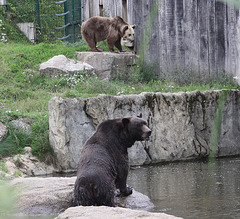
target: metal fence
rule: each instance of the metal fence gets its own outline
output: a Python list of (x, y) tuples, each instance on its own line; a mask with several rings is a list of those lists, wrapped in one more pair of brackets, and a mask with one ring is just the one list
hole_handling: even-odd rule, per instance
[(64, 13), (60, 14), (57, 14), (57, 16), (63, 16), (64, 18), (64, 26), (56, 28), (59, 29), (60, 29), (64, 28), (65, 32), (65, 36), (59, 39), (66, 39), (70, 42), (76, 42), (77, 39), (81, 38), (81, 19), (82, 15), (81, 11), (82, 9), (81, 4), (81, 0), (63, 0), (59, 2), (56, 3), (58, 4), (62, 4), (64, 9)]
[(7, 4), (8, 11), (11, 13), (12, 19), (15, 23), (26, 23), (31, 22), (35, 23), (36, 27), (36, 42), (51, 42), (56, 41), (59, 39), (66, 39), (71, 42), (75, 42), (80, 37), (81, 15), (81, 0), (65, 0), (61, 1), (53, 0), (8, 0)]

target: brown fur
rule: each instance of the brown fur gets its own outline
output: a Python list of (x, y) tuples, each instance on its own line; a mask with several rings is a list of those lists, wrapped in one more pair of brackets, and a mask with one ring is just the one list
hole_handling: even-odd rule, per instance
[(131, 26), (120, 17), (119, 16), (112, 18), (96, 16), (90, 18), (82, 24), (81, 31), (83, 37), (91, 49), (91, 51), (97, 52), (101, 51), (96, 47), (96, 43), (104, 40), (107, 39), (107, 41), (108, 47), (110, 52), (114, 52), (114, 45), (122, 53), (121, 38), (123, 37), (131, 41), (133, 41), (134, 37), (134, 31), (135, 25)]

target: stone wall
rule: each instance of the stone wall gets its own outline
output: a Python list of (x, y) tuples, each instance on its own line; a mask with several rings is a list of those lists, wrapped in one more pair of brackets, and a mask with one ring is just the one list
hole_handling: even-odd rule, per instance
[(161, 162), (201, 158), (209, 155), (212, 129), (215, 113), (219, 111), (218, 104), (219, 97), (223, 94), (227, 94), (227, 98), (224, 104), (219, 129), (219, 137), (217, 141), (217, 156), (223, 156), (236, 155), (240, 154), (240, 91), (235, 90), (229, 91), (201, 91), (173, 93), (144, 93), (137, 95), (128, 95), (116, 96), (100, 95), (95, 98), (81, 99), (83, 98), (71, 99), (56, 97), (51, 99), (49, 103), (49, 116), (50, 142), (56, 153), (58, 161), (58, 166), (62, 171), (76, 170), (80, 152), (85, 142), (92, 134), (98, 124), (107, 119), (111, 119), (124, 116), (135, 116), (142, 112), (144, 119), (148, 121), (149, 126), (152, 130), (152, 135), (150, 141), (146, 142), (137, 142), (129, 151), (130, 161), (131, 165), (138, 165)]

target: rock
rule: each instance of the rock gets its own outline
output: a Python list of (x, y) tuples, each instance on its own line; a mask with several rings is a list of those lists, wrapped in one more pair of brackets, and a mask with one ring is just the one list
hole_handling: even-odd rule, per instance
[(117, 207), (115, 208), (103, 206), (98, 206), (100, 207), (92, 206), (88, 207), (78, 206), (80, 207), (75, 207), (69, 208), (64, 212), (62, 213), (57, 217), (54, 219), (86, 219), (84, 218), (93, 219), (109, 219), (107, 218), (116, 219), (127, 219), (125, 218), (134, 219), (140, 218), (153, 219), (174, 219), (181, 218), (161, 213), (153, 213), (145, 211), (139, 210), (134, 210)]
[[(67, 171), (76, 170), (77, 164), (79, 160), (79, 155), (83, 146), (85, 142), (94, 131), (94, 126), (91, 120), (88, 116), (83, 109), (84, 109), (85, 105), (85, 100), (81, 99), (70, 99), (54, 98), (49, 105), (49, 110), (50, 114), (49, 118), (51, 121), (52, 127), (49, 131), (51, 144), (57, 154), (57, 159), (62, 162), (57, 163), (58, 169)], [(66, 117), (67, 114), (70, 117)]]
[(17, 178), (11, 181), (11, 185), (15, 187), (20, 191), (17, 198), (17, 202), (14, 211), (16, 215), (27, 216), (44, 216), (57, 215), (72, 205), (73, 189), (75, 179), (74, 177), (70, 178), (65, 178), (57, 177), (45, 178), (33, 177), (31, 178)]
[(193, 159), (209, 156), (210, 148), (211, 135), (215, 114), (220, 96), (226, 93), (227, 99), (223, 107), (222, 124), (219, 128), (219, 138), (217, 144), (217, 156), (240, 155), (240, 130), (236, 127), (240, 126), (240, 91), (236, 90), (221, 91), (202, 91), (171, 93), (144, 93), (137, 95), (126, 95), (118, 96), (100, 95), (96, 98), (80, 99), (69, 99), (58, 97), (51, 99), (49, 103), (49, 118), (50, 140), (52, 146), (57, 156), (59, 168), (64, 171), (71, 170), (76, 170), (80, 152), (86, 140), (94, 131), (97, 125), (104, 120), (124, 116), (135, 116), (142, 113), (144, 119), (147, 120), (152, 131), (151, 139), (147, 142), (137, 142), (129, 151), (130, 165), (140, 165), (150, 163), (157, 163), (165, 161), (171, 161)]
[(72, 74), (84, 71), (86, 71), (90, 73), (94, 73), (94, 71), (93, 67), (89, 64), (81, 62), (66, 58), (64, 55), (59, 55), (52, 58), (46, 62), (41, 64), (39, 68), (40, 74), (42, 74), (49, 77), (54, 77), (67, 74)]
[(22, 118), (17, 120), (12, 120), (11, 123), (14, 128), (25, 132), (30, 133), (32, 132), (31, 125), (25, 121), (26, 120)]
[(22, 177), (31, 176), (38, 176), (50, 174), (59, 171), (52, 166), (53, 165), (48, 165), (44, 163), (39, 161), (36, 157), (32, 155), (30, 147), (24, 147), (25, 153), (16, 155), (13, 157), (4, 158), (3, 160), (5, 168), (5, 178), (12, 178), (22, 176)]
[[(53, 177), (45, 178), (33, 177), (31, 178), (17, 178), (11, 181), (11, 185), (17, 188), (17, 191), (21, 191), (18, 195), (17, 203), (15, 208), (15, 212), (17, 215), (28, 216), (43, 216), (56, 215), (63, 211), (72, 205), (73, 201), (73, 196), (74, 184), (77, 177)], [(126, 207), (133, 209), (137, 209), (148, 210), (154, 207), (148, 197), (134, 190), (132, 195), (124, 198), (116, 198), (115, 202), (117, 206)]]
[(137, 60), (137, 56), (134, 54), (130, 52), (117, 53), (105, 52), (76, 52), (78, 59), (79, 60), (86, 63), (90, 64), (94, 67), (95, 71), (95, 72), (100, 79), (111, 79), (116, 73), (123, 74), (128, 74), (132, 67), (136, 65)]
[(0, 122), (0, 142), (6, 137), (8, 132), (8, 128)]
[(150, 210), (154, 208), (154, 205), (147, 196), (141, 193), (140, 193), (133, 189), (133, 194), (126, 197), (115, 197), (115, 204), (116, 206), (121, 207), (132, 209)]

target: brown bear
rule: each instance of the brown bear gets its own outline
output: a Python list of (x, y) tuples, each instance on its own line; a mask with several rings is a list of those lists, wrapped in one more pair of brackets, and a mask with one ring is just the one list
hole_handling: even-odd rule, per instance
[(114, 52), (114, 45), (122, 53), (121, 38), (122, 38), (132, 43), (133, 45), (134, 39), (134, 31), (135, 25), (130, 25), (126, 22), (120, 17), (118, 16), (113, 18), (105, 17), (95, 16), (90, 18), (86, 21), (82, 23), (81, 30), (82, 35), (85, 40), (91, 49), (91, 51), (98, 52), (102, 52), (96, 47), (96, 43), (104, 40), (107, 39), (108, 49), (109, 47), (110, 52)]
[(128, 153), (127, 149), (133, 145), (135, 141), (147, 140), (151, 134), (151, 131), (148, 127), (146, 121), (139, 117), (125, 117), (111, 120), (107, 120), (103, 122), (98, 126), (96, 132), (87, 141), (84, 146), (80, 156), (80, 160), (78, 166), (77, 177), (74, 189), (74, 205), (77, 206), (81, 205), (84, 206), (99, 206), (103, 205), (108, 206), (114, 206), (114, 195), (115, 189), (119, 189), (121, 196), (127, 196), (132, 194), (132, 188), (127, 186), (126, 183), (129, 167)]

